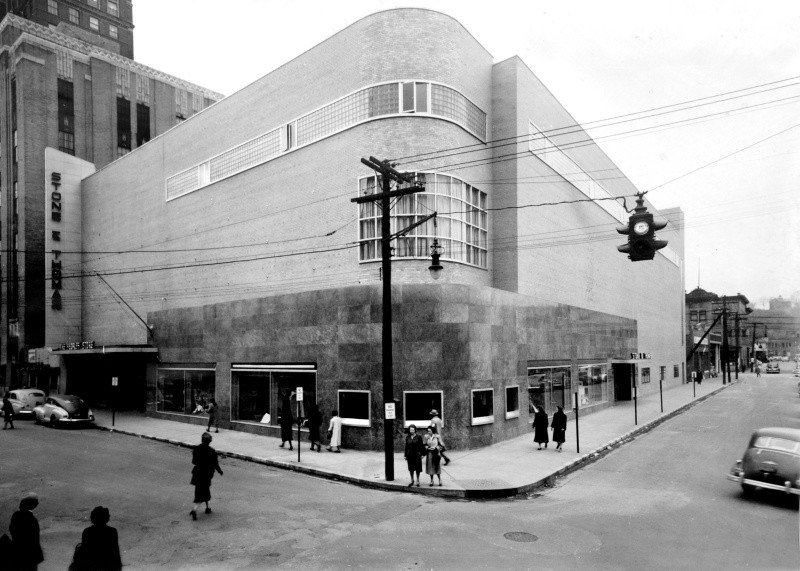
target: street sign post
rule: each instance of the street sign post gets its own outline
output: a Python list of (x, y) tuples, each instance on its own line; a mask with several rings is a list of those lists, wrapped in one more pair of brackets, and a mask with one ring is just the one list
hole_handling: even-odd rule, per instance
[(118, 377), (115, 376), (111, 378), (112, 394), (111, 393), (112, 408), (112, 427), (115, 426), (115, 415), (116, 391), (116, 387), (118, 387)]
[(298, 462), (300, 462), (301, 450), (301, 428), (302, 424), (301, 409), (301, 404), (303, 400), (303, 387), (299, 386), (301, 387), (296, 387), (297, 414), (296, 417), (297, 418), (298, 434), (297, 448), (298, 454)]

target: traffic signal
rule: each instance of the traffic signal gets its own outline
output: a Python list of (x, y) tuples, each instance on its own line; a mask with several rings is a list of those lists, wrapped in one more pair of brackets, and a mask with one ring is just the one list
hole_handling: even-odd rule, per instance
[(648, 212), (644, 204), (642, 192), (637, 200), (637, 205), (629, 219), (628, 225), (616, 228), (618, 233), (628, 235), (628, 242), (617, 247), (618, 251), (628, 254), (631, 261), (653, 260), (656, 251), (666, 246), (668, 242), (664, 240), (657, 240), (654, 231), (662, 229), (666, 226), (667, 222), (655, 222), (653, 214)]

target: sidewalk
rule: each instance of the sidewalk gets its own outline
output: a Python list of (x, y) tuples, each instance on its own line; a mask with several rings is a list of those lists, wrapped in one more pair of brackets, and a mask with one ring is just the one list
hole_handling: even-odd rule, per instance
[[(659, 392), (637, 400), (635, 413), (633, 401), (618, 403), (614, 406), (586, 416), (579, 416), (580, 454), (576, 450), (575, 420), (569, 420), (563, 454), (555, 452), (553, 443), (543, 451), (536, 450), (531, 431), (517, 438), (479, 449), (462, 451), (457, 450), (447, 451), (452, 463), (442, 467), (442, 487), (428, 487), (429, 477), (422, 471), (420, 487), (408, 488), (408, 473), (402, 452), (395, 454), (393, 482), (385, 481), (385, 456), (383, 452), (343, 449), (341, 454), (311, 452), (304, 437), (299, 463), (296, 442), (294, 451), (279, 448), (279, 438), (226, 430), (214, 435), (213, 446), (221, 455), (364, 486), (456, 498), (500, 498), (525, 493), (550, 484), (558, 477), (575, 470), (635, 436), (651, 429), (729, 386), (722, 386), (722, 376), (706, 380), (696, 387), (696, 398), (691, 383), (677, 386), (663, 391), (663, 415)], [(95, 411), (97, 427), (101, 429), (160, 441), (179, 446), (192, 447), (199, 443), (203, 429), (198, 425), (152, 418), (131, 412), (116, 413), (113, 428), (111, 410)], [(739, 374), (739, 382), (755, 375), (750, 373)], [(638, 424), (633, 423), (636, 414)]]

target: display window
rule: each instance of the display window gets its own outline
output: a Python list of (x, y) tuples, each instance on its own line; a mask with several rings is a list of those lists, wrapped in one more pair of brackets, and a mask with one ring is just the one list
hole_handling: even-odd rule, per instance
[(404, 427), (414, 424), (419, 429), (429, 426), (431, 418), (430, 411), (435, 409), (444, 423), (445, 420), (443, 406), (443, 391), (407, 391), (403, 393), (404, 403)]
[(505, 387), (505, 419), (518, 418), (520, 413), (519, 400), (519, 386), (517, 385)]
[(608, 366), (604, 364), (595, 364), (593, 365), (582, 365), (578, 367), (579, 377), (579, 400), (580, 406), (589, 406), (601, 403), (608, 402)]
[(471, 417), (472, 425), (479, 425), (490, 424), (494, 422), (494, 404), (493, 402), (494, 390), (490, 388), (486, 389), (474, 389), (471, 391), (472, 395), (471, 404)]
[[(309, 404), (316, 404), (316, 365), (302, 365), (234, 364), (231, 371), (231, 421), (257, 423), (278, 426), (285, 415), (290, 415), (294, 424), (299, 418), (306, 419)], [(302, 400), (298, 399), (298, 388), (302, 388)]]
[(198, 414), (205, 413), (208, 405), (215, 394), (215, 369), (210, 366), (182, 366), (178, 365), (172, 366), (167, 365), (158, 368), (157, 375), (157, 388), (156, 411), (183, 414)]
[(534, 413), (535, 409), (542, 408), (549, 414), (555, 412), (558, 406), (566, 407), (566, 403), (571, 386), (571, 367), (567, 365), (548, 367), (529, 367), (528, 372), (528, 386), (529, 404), (528, 409), (530, 414)]
[(370, 391), (364, 390), (340, 390), (338, 393), (338, 407), (339, 415), (342, 420), (342, 424), (346, 426), (367, 427), (371, 427), (371, 396)]

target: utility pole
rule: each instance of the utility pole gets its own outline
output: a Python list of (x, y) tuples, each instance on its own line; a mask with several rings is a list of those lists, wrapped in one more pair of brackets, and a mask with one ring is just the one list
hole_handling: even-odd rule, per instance
[(723, 295), (723, 307), (722, 312), (723, 328), (722, 351), (722, 356), (723, 360), (722, 364), (723, 372), (723, 386), (726, 382), (726, 373), (727, 375), (728, 382), (730, 382), (730, 372), (728, 366), (728, 350), (729, 352), (728, 339), (727, 314), (727, 297)]
[(738, 311), (734, 314), (735, 328), (735, 344), (737, 356), (737, 363), (735, 375), (736, 380), (738, 380), (739, 367), (740, 349), (740, 333), (739, 326), (740, 316)]
[(369, 159), (360, 159), (363, 164), (376, 171), (382, 191), (369, 195), (361, 196), (350, 200), (357, 203), (375, 202), (381, 210), (382, 239), (381, 246), (383, 292), (382, 311), (382, 382), (384, 409), (385, 476), (387, 481), (394, 481), (394, 406), (392, 333), (391, 284), (391, 246), (390, 223), (390, 199), (424, 191), (424, 187), (420, 183), (408, 188), (391, 190), (391, 183), (413, 183), (415, 173), (402, 173), (395, 170), (387, 159), (382, 161), (370, 156)]
[(756, 329), (757, 323), (753, 323), (753, 329), (751, 349), (752, 351), (752, 359), (750, 365), (750, 373), (754, 372), (754, 370), (756, 359), (756, 343), (755, 345), (756, 337)]

